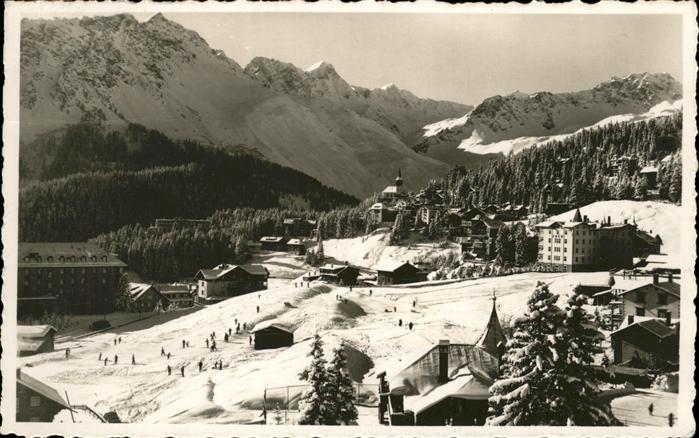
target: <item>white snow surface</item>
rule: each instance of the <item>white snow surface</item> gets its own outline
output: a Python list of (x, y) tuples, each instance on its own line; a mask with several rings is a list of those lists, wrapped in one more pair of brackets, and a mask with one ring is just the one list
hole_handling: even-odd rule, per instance
[[(443, 284), (431, 284), (418, 288), (372, 288), (373, 294), (369, 297), (368, 288), (343, 288), (327, 286), (296, 288), (290, 283), (277, 283), (269, 290), (233, 298), (167, 322), (140, 330), (121, 332), (122, 342), (114, 347), (115, 333), (111, 332), (57, 344), (58, 351), (19, 359), (21, 365), (62, 393), (67, 389), (72, 403), (89, 405), (101, 413), (113, 410), (126, 422), (165, 423), (201, 422), (212, 423), (246, 423), (260, 420), (263, 393), (265, 388), (299, 384), (298, 374), (308, 363), (309, 337), (319, 332), (326, 343), (325, 351), (328, 357), (341, 338), (372, 359), (375, 365), (362, 380), (369, 384), (376, 384), (375, 371), (401, 357), (408, 357), (444, 339), (462, 343), (474, 343), (485, 328), (492, 303), (490, 296), (496, 291), (500, 318), (522, 314), (526, 300), (538, 280), (549, 282), (554, 293), (568, 294), (577, 283), (596, 283), (606, 281), (608, 272), (595, 273), (553, 274), (532, 273)], [(233, 335), (230, 344), (222, 341), (223, 332), (234, 325), (234, 317), (252, 326), (258, 322), (274, 318), (298, 324), (293, 347), (256, 351), (249, 346), (247, 333)], [(203, 341), (212, 331), (216, 332), (218, 352), (209, 352)], [(160, 355), (161, 346), (173, 354), (169, 361)], [(213, 363), (220, 360), (224, 363), (224, 370), (212, 370)], [(110, 357), (107, 367), (98, 358), (99, 352)], [(62, 349), (71, 348), (71, 359), (65, 359)], [(337, 293), (348, 299), (348, 305), (335, 299)], [(182, 349), (181, 342), (184, 338), (190, 342), (190, 348)], [(197, 364), (200, 359), (204, 362), (203, 371), (199, 374)], [(172, 365), (172, 376), (166, 376), (166, 365)], [(115, 353), (119, 355), (119, 365), (112, 364)], [(411, 332), (406, 326), (409, 321), (416, 324)], [(180, 366), (185, 366), (185, 377), (180, 376)], [(138, 364), (130, 365), (133, 353)], [(402, 319), (405, 325), (398, 327), (398, 319)]]

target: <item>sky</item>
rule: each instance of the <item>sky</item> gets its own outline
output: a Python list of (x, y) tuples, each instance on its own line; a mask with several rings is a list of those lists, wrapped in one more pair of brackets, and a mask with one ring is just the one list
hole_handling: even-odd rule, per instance
[[(637, 72), (668, 72), (681, 81), (682, 63), (682, 24), (680, 15), (595, 15), (507, 14), (325, 13), (164, 13), (165, 17), (199, 33), (213, 48), (222, 50), (243, 67), (255, 56), (270, 57), (306, 68), (321, 60), (332, 64), (340, 75), (351, 84), (374, 88), (393, 83), (422, 97), (475, 104), (490, 96), (518, 91), (529, 93), (540, 91), (562, 92), (588, 89), (603, 81)], [(148, 14), (135, 14), (139, 20), (147, 19)]]

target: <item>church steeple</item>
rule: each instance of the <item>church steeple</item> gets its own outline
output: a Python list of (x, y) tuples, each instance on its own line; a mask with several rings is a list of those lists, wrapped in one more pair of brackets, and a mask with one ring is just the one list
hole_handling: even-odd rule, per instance
[(487, 352), (499, 359), (505, 347), (506, 338), (498, 317), (496, 307), (496, 300), (495, 291), (493, 291), (493, 296), (491, 299), (493, 302), (491, 313), (485, 330), (476, 345), (482, 348)]

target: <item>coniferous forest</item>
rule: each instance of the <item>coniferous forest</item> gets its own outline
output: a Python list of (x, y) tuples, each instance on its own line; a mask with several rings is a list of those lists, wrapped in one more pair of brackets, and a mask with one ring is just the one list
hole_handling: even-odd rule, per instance
[[(42, 162), (42, 171), (23, 180), (19, 195), (19, 241), (82, 241), (127, 225), (140, 224), (145, 227), (157, 218), (177, 217), (204, 218), (220, 209), (243, 207), (268, 208), (285, 207), (324, 210), (358, 203), (355, 198), (323, 185), (316, 180), (295, 170), (274, 164), (251, 155), (219, 148), (201, 146), (193, 142), (174, 142), (158, 132), (131, 124), (125, 132), (113, 131), (106, 133), (98, 125), (80, 124), (69, 127), (62, 135), (47, 136), (41, 139), (52, 160)], [(28, 164), (23, 162), (20, 171), (26, 176)]]
[[(517, 154), (494, 160), (476, 169), (454, 168), (444, 179), (431, 182), (427, 188), (427, 193), (446, 188), (447, 202), (457, 205), (504, 203), (522, 204), (530, 207), (530, 211), (537, 212), (542, 210), (543, 195), (547, 185), (550, 191), (549, 202), (565, 202), (577, 205), (583, 205), (600, 200), (619, 199), (645, 199), (649, 191), (639, 173), (642, 164), (672, 154), (671, 159), (660, 163), (658, 167), (658, 184), (659, 198), (678, 203), (681, 198), (682, 165), (680, 155), (681, 145), (682, 113), (640, 122), (624, 122), (586, 130), (561, 140), (552, 141), (543, 146), (533, 147)], [(639, 165), (615, 167), (618, 158), (631, 155)]]

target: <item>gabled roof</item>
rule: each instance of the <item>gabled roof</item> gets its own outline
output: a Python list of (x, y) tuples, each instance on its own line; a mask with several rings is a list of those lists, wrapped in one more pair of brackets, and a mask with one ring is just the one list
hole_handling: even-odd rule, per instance
[(388, 186), (381, 192), (384, 193), (397, 193), (398, 191), (398, 190), (397, 186), (393, 185), (392, 186)]
[(55, 334), (57, 331), (53, 326), (47, 325), (17, 325), (17, 332), (18, 338), (42, 338), (51, 333)]
[(658, 172), (658, 169), (656, 167), (652, 166), (646, 166), (642, 168), (639, 173), (643, 174), (656, 173)]
[(23, 370), (19, 369), (17, 371), (17, 384), (22, 385), (68, 409), (71, 409), (70, 405), (66, 402), (57, 390), (33, 377), (28, 375)]
[(639, 321), (635, 321), (634, 323), (620, 326), (617, 330), (611, 333), (613, 335), (620, 333), (632, 327), (637, 326), (642, 328), (654, 336), (661, 339), (674, 335), (678, 333), (659, 319), (654, 318), (652, 319), (643, 319)]
[(575, 212), (574, 216), (572, 220), (574, 222), (582, 222), (583, 220), (581, 213), (579, 208), (577, 208)]
[(484, 382), (480, 379), (470, 374), (463, 374), (423, 395), (410, 397), (406, 397), (405, 404), (405, 408), (410, 410), (417, 414), (422, 412), (433, 406), (443, 400), (450, 397), (471, 400), (487, 400), (489, 397), (489, 388), (493, 381), (488, 381)]
[(648, 283), (636, 287), (631, 289), (619, 292), (619, 295), (625, 295), (631, 292), (638, 291), (645, 289), (654, 289), (659, 292), (664, 292), (674, 296), (680, 299), (680, 292), (681, 288), (679, 283), (673, 281), (673, 282), (666, 281), (664, 282), (659, 282), (658, 284)]
[(301, 240), (303, 239), (294, 238), (292, 239), (290, 239), (287, 243), (287, 245), (300, 245), (305, 244), (305, 242)]
[(215, 280), (223, 277), (229, 273), (237, 269), (241, 269), (251, 275), (263, 275), (268, 276), (269, 274), (268, 270), (263, 265), (251, 265), (253, 264), (239, 265), (221, 264), (212, 269), (201, 269), (196, 275), (197, 278), (202, 278), (205, 280)]
[(393, 272), (406, 265), (412, 266), (413, 268), (417, 269), (415, 266), (408, 262), (395, 261), (391, 260), (385, 260), (375, 265), (373, 269), (376, 271), (387, 272)]
[(129, 292), (133, 300), (137, 300), (145, 294), (151, 289), (152, 289), (158, 292), (152, 285), (143, 283), (129, 283)]
[(275, 328), (282, 331), (289, 333), (293, 333), (296, 327), (292, 324), (275, 319), (264, 321), (255, 325), (251, 332), (255, 333), (267, 328)]
[(277, 243), (281, 242), (285, 239), (284, 238), (283, 236), (264, 236), (259, 239), (260, 242), (264, 242)]
[[(438, 381), (439, 373), (439, 345), (432, 345), (415, 359), (408, 360), (408, 365), (402, 367), (402, 371), (398, 372), (394, 375), (389, 375), (389, 384), (392, 394), (413, 395), (424, 394), (441, 385)], [(483, 379), (491, 379), (498, 375), (498, 359), (487, 352), (482, 348), (477, 346), (464, 344), (448, 344), (448, 377), (452, 379), (461, 374), (467, 373), (478, 376)]]

